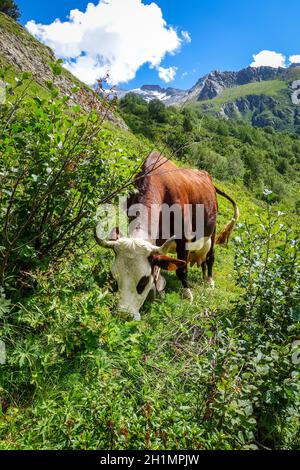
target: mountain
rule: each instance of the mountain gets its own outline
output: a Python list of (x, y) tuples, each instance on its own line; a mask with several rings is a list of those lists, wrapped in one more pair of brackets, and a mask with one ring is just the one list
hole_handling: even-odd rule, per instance
[[(148, 102), (154, 99), (159, 99), (167, 106), (171, 105), (196, 108), (201, 112), (220, 118), (241, 120), (257, 127), (271, 127), (277, 130), (295, 132), (300, 133), (300, 106), (292, 102), (292, 96), (295, 91), (292, 87), (294, 82), (300, 80), (300, 64), (294, 64), (288, 68), (257, 67), (259, 68), (248, 67), (239, 71), (214, 71), (200, 78), (190, 90), (182, 90), (170, 87), (164, 88), (158, 85), (147, 85), (131, 90), (116, 89), (115, 94), (120, 98), (131, 92), (138, 94)], [(33, 75), (33, 82), (32, 86), (35, 92), (42, 94), (47, 92), (46, 82), (52, 78), (52, 73), (48, 63), (56, 60), (52, 50), (38, 41), (19, 24), (4, 14), (0, 12), (0, 68), (10, 66), (12, 81), (16, 73), (29, 70)], [(69, 94), (74, 83), (81, 88), (80, 96), (76, 97), (76, 102), (86, 109), (90, 109), (94, 96), (92, 89), (80, 81), (67, 70), (63, 68), (63, 73), (56, 78), (56, 86), (62, 94)], [(106, 118), (118, 126), (125, 128), (124, 122), (115, 114), (106, 110)]]
[(255, 67), (248, 67), (237, 72), (226, 71), (226, 72), (214, 71), (199, 79), (195, 85), (189, 90), (187, 92), (184, 97), (185, 102), (201, 101), (216, 98), (224, 89), (232, 88), (255, 82), (273, 80), (280, 76), (284, 71), (285, 69), (281, 68), (263, 67), (253, 68)]
[(256, 67), (248, 67), (236, 72), (227, 71), (223, 72), (214, 71), (200, 78), (190, 90), (185, 91), (172, 88), (165, 89), (155, 85), (147, 85), (131, 91), (144, 97), (146, 101), (157, 98), (163, 101), (167, 106), (171, 105), (191, 107), (220, 118), (242, 120), (257, 127), (271, 127), (281, 131), (288, 131), (300, 133), (300, 106), (292, 102), (292, 96), (295, 91), (292, 87), (294, 82), (300, 80), (300, 64), (293, 64), (288, 68)]
[(125, 90), (117, 88), (116, 87), (115, 92), (119, 99), (123, 98), (127, 94), (131, 92), (141, 96), (143, 98), (148, 102), (154, 99), (158, 99), (163, 102), (167, 105), (175, 104), (180, 101), (180, 99), (184, 97), (186, 93), (184, 90), (177, 89), (172, 87), (164, 88), (158, 85), (144, 85), (140, 88), (138, 88), (129, 90)]
[(300, 133), (300, 105), (292, 101), (296, 89), (300, 87), (297, 83), (300, 78), (300, 65), (295, 64), (287, 69), (263, 67), (257, 68), (248, 68), (231, 75), (227, 73), (209, 78), (205, 84), (201, 82), (189, 93), (186, 104), (203, 112), (219, 117), (242, 120), (258, 127), (269, 127), (281, 131), (287, 131)]
[[(23, 72), (32, 72), (33, 82), (30, 88), (34, 93), (38, 93), (43, 96), (47, 91), (46, 81), (54, 79), (49, 63), (57, 60), (52, 50), (37, 40), (24, 28), (18, 23), (8, 16), (0, 12), (0, 69), (8, 68), (7, 74), (13, 80), (16, 74)], [(74, 85), (80, 87), (80, 92), (76, 96), (76, 104), (80, 104), (87, 112), (95, 103), (93, 90), (79, 80), (66, 69), (62, 67), (62, 74), (55, 78), (55, 85), (59, 90), (62, 95), (66, 95), (71, 94), (71, 90)], [(126, 127), (124, 122), (117, 116), (105, 108), (105, 118), (121, 128)]]

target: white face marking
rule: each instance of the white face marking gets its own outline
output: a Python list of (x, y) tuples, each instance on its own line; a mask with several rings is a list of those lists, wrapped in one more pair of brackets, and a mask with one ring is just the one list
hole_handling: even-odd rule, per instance
[(140, 320), (139, 310), (145, 301), (148, 294), (153, 284), (153, 279), (149, 257), (153, 251), (154, 247), (151, 243), (140, 239), (120, 238), (117, 242), (114, 248), (116, 257), (111, 270), (113, 277), (117, 280), (119, 291), (119, 300), (118, 305), (120, 309), (128, 312), (133, 315), (134, 319)]

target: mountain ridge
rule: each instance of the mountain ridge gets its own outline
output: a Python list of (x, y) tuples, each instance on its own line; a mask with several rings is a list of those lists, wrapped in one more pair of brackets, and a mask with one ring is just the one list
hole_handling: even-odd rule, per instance
[(195, 84), (189, 89), (185, 90), (172, 87), (164, 88), (156, 84), (151, 84), (143, 85), (138, 88), (127, 90), (116, 88), (117, 93), (122, 91), (122, 96), (131, 92), (142, 95), (142, 92), (150, 91), (161, 93), (165, 93), (169, 96), (161, 100), (169, 103), (167, 98), (172, 97), (174, 102), (175, 97), (177, 104), (193, 101), (204, 101), (208, 99), (212, 99), (219, 95), (224, 89), (231, 88), (257, 82), (273, 80), (279, 78), (284, 78), (289, 70), (300, 68), (300, 64), (292, 64), (287, 68), (275, 68), (267, 66), (255, 67), (249, 66), (238, 71), (226, 71), (214, 70), (199, 78)]
[(113, 91), (118, 98), (121, 99), (129, 93), (134, 93), (142, 97), (146, 101), (148, 102), (154, 99), (158, 99), (163, 102), (167, 105), (175, 104), (178, 98), (179, 97), (185, 95), (186, 91), (171, 87), (164, 88), (159, 85), (146, 84), (141, 87), (129, 90), (124, 90), (118, 87), (113, 89)]
[[(186, 107), (191, 106), (200, 110), (201, 112), (211, 114), (219, 118), (243, 120), (257, 127), (269, 127), (282, 131), (288, 131), (300, 133), (300, 105), (293, 103), (292, 96), (295, 91), (292, 87), (294, 82), (300, 80), (300, 64), (293, 64), (287, 68), (275, 68), (264, 66), (255, 68), (247, 67), (238, 71), (227, 71), (223, 72), (216, 70), (209, 73), (200, 78), (192, 88), (188, 90), (171, 89), (172, 93), (166, 94), (164, 89), (155, 85), (147, 85), (147, 89), (157, 90), (156, 94), (152, 96), (148, 93), (146, 100), (159, 99), (167, 106), (172, 105)], [(123, 96), (130, 91), (145, 98), (144, 86), (139, 89), (123, 92)]]
[[(115, 89), (113, 94), (120, 99), (130, 92), (137, 94), (147, 101), (158, 99), (168, 106), (196, 107), (201, 112), (225, 119), (235, 119), (242, 120), (257, 127), (271, 127), (277, 130), (300, 133), (300, 105), (292, 103), (292, 96), (295, 92), (291, 85), (296, 81), (300, 80), (300, 64), (292, 64), (289, 68), (256, 67), (247, 67), (238, 71), (223, 71), (215, 70), (199, 78), (195, 84), (188, 90), (183, 90), (169, 86), (164, 88), (159, 85), (147, 84), (132, 90)], [(36, 90), (45, 94), (47, 81), (53, 78), (49, 62), (54, 62), (56, 58), (52, 50), (35, 38), (19, 24), (4, 14), (0, 12), (0, 65), (11, 67), (12, 74), (26, 71), (33, 74)], [(93, 90), (85, 84), (81, 82), (63, 67), (61, 76), (56, 78), (56, 86), (63, 95), (69, 94), (74, 84), (80, 87), (81, 92), (81, 104), (87, 111), (93, 95)], [(106, 119), (119, 127), (126, 128), (125, 124), (118, 115), (107, 110)]]

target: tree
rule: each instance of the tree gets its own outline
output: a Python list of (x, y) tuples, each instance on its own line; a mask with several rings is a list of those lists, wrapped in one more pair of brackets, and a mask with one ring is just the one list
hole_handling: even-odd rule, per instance
[(146, 115), (144, 114), (148, 112), (148, 106), (146, 101), (140, 96), (135, 93), (131, 92), (125, 95), (120, 101), (120, 106), (123, 112), (138, 115)]
[(9, 16), (15, 20), (18, 20), (20, 16), (20, 12), (18, 7), (14, 0), (0, 0), (0, 12), (4, 13)]
[(192, 121), (191, 116), (187, 114), (187, 115), (184, 116), (183, 125), (183, 130), (186, 132), (192, 132), (193, 128), (193, 124)]
[(164, 103), (162, 103), (159, 99), (155, 99), (151, 101), (150, 101), (148, 105), (149, 114), (152, 119), (160, 123), (164, 123), (166, 120), (166, 112)]

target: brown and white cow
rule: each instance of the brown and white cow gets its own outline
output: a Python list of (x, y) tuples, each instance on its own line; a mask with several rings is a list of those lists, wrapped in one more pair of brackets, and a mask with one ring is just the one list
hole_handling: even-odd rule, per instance
[[(211, 178), (207, 172), (194, 169), (180, 168), (157, 152), (152, 152), (145, 161), (139, 173), (135, 179), (135, 192), (128, 200), (128, 211), (130, 215), (130, 208), (140, 204), (146, 209), (134, 217), (129, 215), (134, 222), (129, 233), (129, 237), (120, 236), (116, 229), (111, 240), (103, 240), (99, 235), (99, 225), (95, 230), (96, 241), (102, 246), (114, 250), (115, 258), (111, 271), (118, 284), (119, 292), (119, 308), (128, 312), (133, 315), (134, 319), (140, 320), (140, 309), (147, 297), (151, 289), (162, 290), (166, 284), (160, 273), (160, 269), (175, 270), (184, 288), (184, 296), (192, 301), (193, 297), (187, 281), (188, 264), (201, 266), (204, 279), (214, 288), (213, 275), (212, 271), (214, 262), (214, 243), (226, 244), (230, 235), (239, 216), (239, 211), (235, 202), (227, 195), (213, 185)], [(202, 235), (199, 239), (190, 239), (183, 233), (181, 237), (176, 236), (175, 222), (171, 219), (170, 224), (171, 238), (167, 240), (162, 237), (163, 225), (160, 209), (163, 205), (180, 207), (183, 223), (188, 227), (190, 232), (197, 232), (195, 211), (185, 209), (199, 205), (203, 208), (203, 219), (204, 223)], [(216, 227), (218, 207), (216, 194), (226, 197), (232, 204), (234, 208), (234, 216), (221, 233), (216, 240)], [(166, 255), (173, 251), (177, 253), (177, 259)]]

